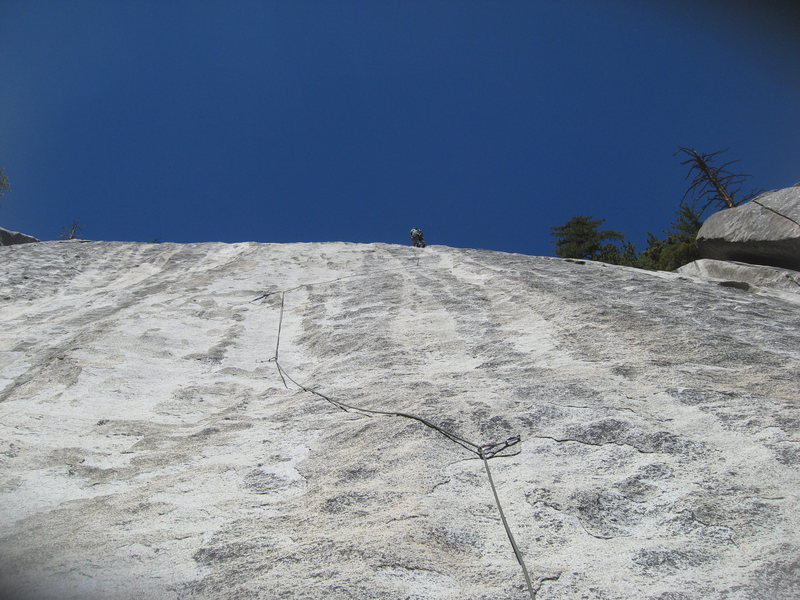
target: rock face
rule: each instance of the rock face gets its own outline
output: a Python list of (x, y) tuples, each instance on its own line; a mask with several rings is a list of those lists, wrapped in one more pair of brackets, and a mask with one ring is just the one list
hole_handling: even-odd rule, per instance
[(766, 193), (744, 205), (720, 211), (712, 215), (705, 221), (698, 234), (697, 240), (700, 257), (709, 259), (734, 261), (800, 270), (800, 185)]
[(800, 294), (800, 272), (788, 269), (748, 264), (729, 261), (722, 261), (707, 259), (700, 259), (677, 269), (678, 273), (717, 281), (721, 283), (740, 284), (745, 290), (749, 286), (778, 290), (794, 294)]
[(166, 244), (44, 243), (0, 249), (0, 587), (10, 599), (446, 599), (450, 600), (531, 599), (497, 512), (481, 459), (415, 420), (346, 412), (294, 383), (356, 406), (415, 414), (481, 445), (520, 434), (511, 456), (489, 460), (502, 505), (529, 571), (537, 600), (754, 600), (800, 598), (800, 378), (800, 317), (796, 306), (776, 297), (622, 267), (436, 246), (423, 249), (377, 244)]
[(0, 228), (0, 246), (5, 246), (17, 244), (22, 244), (26, 243), (39, 242), (37, 238), (18, 232), (7, 230), (3, 228)]

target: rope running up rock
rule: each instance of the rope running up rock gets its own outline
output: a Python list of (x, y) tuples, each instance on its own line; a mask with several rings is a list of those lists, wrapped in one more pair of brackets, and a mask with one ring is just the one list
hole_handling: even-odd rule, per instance
[[(519, 443), (521, 439), (519, 435), (513, 436), (501, 442), (482, 444), (476, 444), (419, 416), (403, 412), (369, 409), (348, 404), (330, 397), (295, 380), (281, 365), (279, 358), (281, 335), (285, 306), (285, 294), (291, 291), (317, 284), (309, 283), (285, 290), (267, 292), (252, 301), (257, 301), (278, 293), (281, 297), (277, 340), (274, 355), (269, 361), (275, 363), (279, 375), (286, 389), (288, 390), (287, 379), (300, 389), (324, 400), (343, 411), (358, 413), (368, 417), (375, 416), (401, 417), (419, 422), (435, 431), (474, 454), (482, 460), (502, 523), (517, 560), (522, 570), (531, 600), (535, 600), (536, 594), (532, 586), (529, 574), (521, 552), (518, 547), (506, 519), (489, 467), (489, 459), (499, 456), (514, 456), (502, 453), (507, 449)], [(417, 266), (420, 258), (417, 257)], [(323, 283), (331, 283), (337, 280)]]

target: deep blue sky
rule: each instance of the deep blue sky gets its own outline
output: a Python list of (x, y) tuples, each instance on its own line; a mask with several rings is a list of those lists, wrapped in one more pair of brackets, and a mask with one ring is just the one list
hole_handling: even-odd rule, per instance
[(553, 255), (550, 228), (576, 215), (603, 217), (607, 227), (624, 231), (642, 250), (647, 231), (660, 232), (672, 219), (687, 182), (675, 150), (680, 144), (708, 152), (726, 148), (755, 188), (774, 189), (800, 182), (800, 22), (790, 3), (587, 0), (512, 1), (362, 0), (207, 1), (131, 0), (0, 0), (0, 161), (14, 188), (0, 202), (0, 226), (52, 240), (76, 218), (88, 239), (153, 241), (380, 241), (407, 244), (409, 227), (422, 227), (430, 243)]

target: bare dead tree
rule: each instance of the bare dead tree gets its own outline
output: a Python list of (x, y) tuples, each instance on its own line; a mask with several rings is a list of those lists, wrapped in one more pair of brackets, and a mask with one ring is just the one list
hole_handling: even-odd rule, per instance
[(689, 157), (680, 164), (690, 166), (686, 179), (692, 177), (691, 182), (681, 201), (682, 206), (690, 197), (693, 206), (700, 205), (700, 216), (712, 205), (716, 205), (720, 208), (732, 208), (753, 198), (756, 194), (752, 192), (747, 194), (742, 199), (737, 199), (742, 183), (751, 175), (731, 172), (727, 168), (739, 161), (731, 161), (716, 167), (713, 162), (724, 150), (706, 154), (701, 153), (693, 148), (679, 147), (677, 153), (683, 153)]

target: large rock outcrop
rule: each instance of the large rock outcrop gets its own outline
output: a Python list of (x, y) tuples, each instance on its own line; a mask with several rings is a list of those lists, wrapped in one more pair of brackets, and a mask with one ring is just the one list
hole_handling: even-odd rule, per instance
[(0, 246), (4, 246), (28, 243), (38, 242), (41, 241), (32, 236), (18, 232), (0, 228)]
[(712, 215), (705, 221), (698, 234), (697, 241), (700, 257), (709, 259), (734, 261), (800, 270), (800, 185), (766, 193), (743, 205), (720, 211)]
[(796, 301), (800, 302), (800, 272), (788, 269), (728, 261), (723, 261), (708, 259), (701, 259), (678, 268), (677, 273), (701, 278), (744, 289), (751, 287), (783, 292), (797, 295)]
[(537, 600), (788, 600), (800, 597), (800, 380), (800, 314), (781, 298), (623, 267), (435, 246), (423, 250), (379, 244), (163, 244), (46, 242), (0, 249), (0, 589), (13, 600), (219, 599), (448, 600), (531, 599), (497, 512), (481, 459), (415, 420), (346, 412), (294, 383), (352, 405), (415, 414), (479, 444), (521, 436), (512, 456), (490, 460), (499, 496), (529, 571)]

